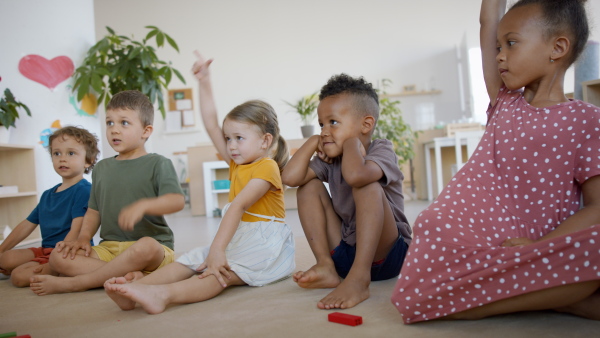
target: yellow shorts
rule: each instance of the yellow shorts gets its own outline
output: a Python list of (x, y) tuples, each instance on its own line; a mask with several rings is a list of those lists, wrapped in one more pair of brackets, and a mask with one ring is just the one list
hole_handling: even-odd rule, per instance
[[(107, 262), (111, 261), (117, 256), (123, 252), (128, 248), (133, 245), (137, 241), (128, 241), (124, 242), (114, 241), (104, 241), (97, 245), (92, 247), (92, 248), (98, 256), (100, 260)], [(162, 245), (164, 252), (164, 256), (163, 260), (157, 269), (174, 261), (175, 257), (174, 251), (168, 247)], [(152, 272), (150, 271), (142, 271), (145, 272)]]

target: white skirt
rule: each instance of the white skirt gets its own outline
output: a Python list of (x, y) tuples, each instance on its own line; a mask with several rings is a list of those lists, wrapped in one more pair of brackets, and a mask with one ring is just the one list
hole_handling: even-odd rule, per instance
[[(275, 222), (284, 220), (269, 216), (265, 216), (248, 213), (254, 216), (272, 220), (270, 221), (244, 222), (240, 223), (232, 239), (226, 248), (225, 253), (230, 268), (247, 284), (251, 286), (262, 286), (289, 277), (295, 268), (295, 248), (293, 234), (290, 227), (285, 223)], [(178, 258), (177, 262), (195, 270), (204, 262), (210, 250), (210, 246), (195, 248)], [(226, 212), (227, 205), (223, 211)]]

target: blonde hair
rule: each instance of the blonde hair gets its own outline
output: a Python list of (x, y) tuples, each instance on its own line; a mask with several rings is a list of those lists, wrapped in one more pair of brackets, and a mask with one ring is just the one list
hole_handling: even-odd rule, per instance
[[(234, 121), (256, 125), (260, 129), (263, 134), (270, 133), (273, 137), (273, 141), (271, 144), (271, 151), (273, 160), (277, 163), (281, 172), (289, 160), (289, 150), (286, 142), (280, 134), (280, 129), (278, 123), (278, 119), (274, 109), (271, 105), (263, 101), (257, 100), (252, 100), (243, 103), (235, 107), (226, 115), (225, 120), (229, 119)], [(275, 151), (273, 152), (273, 145), (276, 145)]]

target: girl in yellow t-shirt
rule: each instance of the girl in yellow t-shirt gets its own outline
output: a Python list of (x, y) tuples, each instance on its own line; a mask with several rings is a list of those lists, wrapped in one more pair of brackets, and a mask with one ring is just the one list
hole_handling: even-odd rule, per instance
[(225, 207), (222, 221), (210, 247), (198, 247), (178, 258), (176, 262), (169, 264), (147, 276), (136, 280), (134, 272), (123, 277), (110, 278), (104, 285), (107, 293), (122, 310), (132, 310), (138, 302), (146, 312), (153, 314), (162, 312), (168, 304), (192, 303), (209, 299), (219, 294), (227, 287), (235, 285), (261, 286), (289, 277), (295, 268), (294, 255), (294, 242), (291, 228), (284, 222), (285, 213), (282, 182), (279, 174), (289, 159), (288, 146), (280, 134), (276, 113), (270, 105), (261, 101), (248, 101), (236, 107), (225, 117), (222, 130), (219, 125), (210, 81), (209, 66), (213, 60), (206, 61), (199, 53), (195, 52), (198, 59), (194, 64), (192, 70), (199, 82), (201, 115), (207, 131), (219, 153), (230, 166), (229, 177), (231, 181), (229, 204)]

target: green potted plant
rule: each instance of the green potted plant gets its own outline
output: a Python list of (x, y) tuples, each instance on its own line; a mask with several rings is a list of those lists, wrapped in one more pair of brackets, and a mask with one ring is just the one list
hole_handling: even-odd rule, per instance
[(316, 109), (318, 105), (318, 93), (316, 92), (306, 96), (299, 99), (296, 103), (292, 103), (285, 101), (284, 102), (296, 110), (299, 115), (302, 122), (301, 130), (303, 138), (308, 138), (314, 134), (314, 126), (312, 123), (316, 115)]
[(392, 82), (388, 79), (382, 80), (382, 89), (379, 95), (380, 114), (372, 139), (388, 139), (393, 143), (395, 152), (398, 156), (400, 165), (415, 158), (414, 147), (416, 135), (412, 130), (411, 126), (404, 121), (401, 110), (399, 107), (400, 101), (390, 99), (387, 95), (386, 89)]
[(27, 115), (31, 116), (30, 110), (24, 103), (17, 101), (12, 93), (9, 88), (5, 88), (4, 94), (0, 99), (0, 132), (4, 135), (0, 137), (0, 143), (8, 143), (8, 131), (10, 127), (15, 127), (15, 122), (20, 116), (19, 112), (19, 108), (24, 109)]
[(175, 40), (155, 26), (145, 26), (149, 31), (144, 39), (137, 41), (127, 36), (117, 35), (113, 29), (106, 27), (108, 34), (89, 49), (82, 65), (76, 69), (73, 75), (75, 82), (73, 86), (73, 92), (77, 91), (77, 100), (81, 101), (85, 96), (95, 92), (99, 94), (98, 105), (103, 101), (106, 106), (113, 94), (126, 90), (139, 90), (150, 98), (152, 103), (157, 103), (164, 119), (166, 114), (164, 104), (163, 90), (166, 90), (174, 74), (184, 83), (186, 83), (180, 72), (171, 66), (171, 62), (160, 60), (155, 53), (156, 49), (147, 43), (154, 38), (157, 48), (163, 47), (166, 42), (179, 53), (179, 49)]

